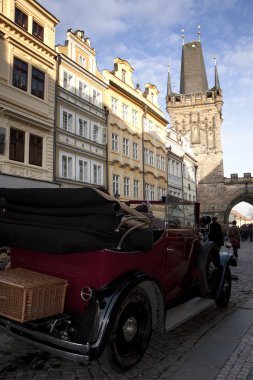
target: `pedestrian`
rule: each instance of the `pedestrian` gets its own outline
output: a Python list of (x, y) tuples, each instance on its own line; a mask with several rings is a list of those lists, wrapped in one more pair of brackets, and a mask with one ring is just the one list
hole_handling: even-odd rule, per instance
[(217, 217), (213, 217), (212, 219), (212, 223), (210, 224), (208, 237), (210, 241), (212, 241), (216, 244), (220, 251), (221, 246), (225, 245), (224, 244), (224, 239), (222, 230), (221, 226), (217, 221)]
[(241, 238), (240, 231), (236, 224), (238, 223), (234, 220), (231, 227), (229, 227), (228, 235), (233, 248), (233, 252), (235, 257), (237, 258), (238, 256), (238, 250), (240, 247), (240, 242)]

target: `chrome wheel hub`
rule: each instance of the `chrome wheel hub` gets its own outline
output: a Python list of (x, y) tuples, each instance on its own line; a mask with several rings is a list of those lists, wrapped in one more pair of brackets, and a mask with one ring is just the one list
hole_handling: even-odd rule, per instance
[(129, 342), (130, 341), (133, 339), (137, 331), (137, 322), (136, 318), (132, 316), (133, 317), (129, 317), (125, 322), (123, 326), (123, 333), (125, 340)]

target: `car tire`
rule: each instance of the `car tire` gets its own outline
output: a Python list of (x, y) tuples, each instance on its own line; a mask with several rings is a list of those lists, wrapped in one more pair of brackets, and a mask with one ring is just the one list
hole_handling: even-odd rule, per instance
[(110, 373), (123, 373), (135, 365), (142, 357), (149, 343), (152, 331), (152, 314), (151, 305), (147, 293), (142, 289), (138, 287), (131, 291), (123, 301), (117, 313), (115, 320), (108, 342), (100, 359), (100, 362), (106, 371)]
[(216, 305), (219, 307), (226, 307), (230, 299), (231, 294), (232, 282), (231, 271), (229, 267), (227, 267), (226, 270), (221, 290), (219, 291), (218, 295), (215, 300)]
[(198, 264), (199, 274), (197, 282), (198, 284), (198, 289), (202, 294), (207, 295), (214, 295), (217, 289), (219, 283), (220, 275), (220, 260), (218, 247), (214, 243), (210, 242), (205, 242), (201, 248), (198, 259)]

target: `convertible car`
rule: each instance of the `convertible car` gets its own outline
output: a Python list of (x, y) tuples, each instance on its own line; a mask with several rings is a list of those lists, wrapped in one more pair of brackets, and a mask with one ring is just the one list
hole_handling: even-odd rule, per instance
[(229, 302), (231, 290), (231, 277), (230, 266), (236, 265), (236, 259), (228, 252), (220, 252), (214, 243), (206, 240), (199, 228), (199, 204), (164, 195), (161, 201), (139, 201), (119, 202), (102, 191), (94, 188), (70, 189), (4, 189), (0, 190), (0, 251), (10, 256), (10, 267), (0, 271), (0, 329), (5, 333), (36, 345), (57, 355), (86, 363), (97, 358), (113, 371), (124, 372), (136, 364), (142, 357), (148, 345), (153, 329), (162, 332), (167, 331), (215, 302), (219, 306), (224, 306)]

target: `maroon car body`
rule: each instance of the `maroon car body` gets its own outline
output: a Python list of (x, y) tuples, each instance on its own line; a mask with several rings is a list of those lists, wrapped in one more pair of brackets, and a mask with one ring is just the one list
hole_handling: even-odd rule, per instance
[[(231, 288), (231, 277), (229, 265), (237, 265), (233, 257), (230, 253), (220, 253), (213, 242), (204, 242), (198, 227), (199, 204), (167, 196), (160, 202), (129, 202), (127, 206), (95, 189), (1, 189), (0, 246), (11, 248), (11, 268), (22, 268), (62, 278), (68, 281), (64, 314), (22, 324), (5, 317), (0, 317), (0, 327), (9, 335), (34, 343), (38, 346), (59, 355), (85, 362), (98, 358), (118, 372), (124, 371), (136, 364), (143, 354), (148, 344), (152, 330), (164, 330), (166, 314), (170, 308), (196, 296), (215, 299), (218, 305), (224, 306), (229, 300)], [(144, 205), (148, 208), (148, 213), (141, 213), (135, 210)]]

